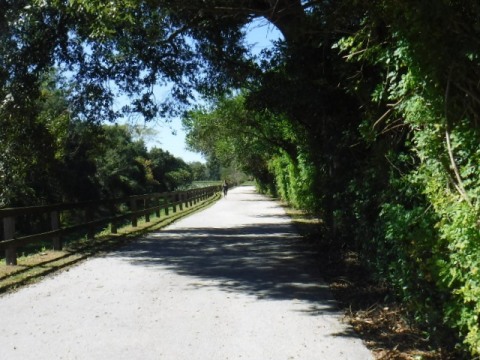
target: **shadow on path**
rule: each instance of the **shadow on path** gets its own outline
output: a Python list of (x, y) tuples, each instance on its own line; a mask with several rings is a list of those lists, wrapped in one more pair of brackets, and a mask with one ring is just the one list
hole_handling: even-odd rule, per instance
[(335, 304), (328, 289), (318, 272), (314, 252), (294, 233), (290, 224), (274, 224), (265, 223), (253, 225), (228, 228), (187, 228), (167, 230), (152, 234), (137, 243), (118, 252), (117, 256), (125, 258), (133, 264), (155, 268), (167, 268), (179, 274), (197, 278), (199, 282), (195, 282), (194, 286), (212, 286), (209, 280), (215, 281), (215, 286), (230, 292), (243, 292), (261, 299), (286, 300), (298, 300), (308, 302), (311, 309), (307, 311), (313, 315), (336, 310)]

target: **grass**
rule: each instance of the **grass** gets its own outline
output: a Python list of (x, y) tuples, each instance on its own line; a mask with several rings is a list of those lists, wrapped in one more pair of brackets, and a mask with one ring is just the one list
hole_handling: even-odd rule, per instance
[(4, 260), (0, 266), (0, 293), (15, 290), (22, 286), (38, 281), (47, 275), (64, 269), (90, 257), (112, 250), (132, 241), (149, 232), (158, 230), (168, 225), (181, 218), (203, 209), (209, 206), (220, 199), (220, 193), (191, 207), (186, 208), (182, 211), (172, 212), (167, 217), (163, 211), (159, 218), (155, 217), (150, 217), (150, 222), (139, 219), (137, 228), (129, 225), (118, 228), (117, 234), (111, 234), (109, 230), (105, 229), (95, 235), (95, 239), (88, 240), (84, 238), (69, 242), (62, 251), (56, 251), (44, 248), (40, 251), (33, 254), (23, 255), (18, 258), (16, 266), (6, 266)]

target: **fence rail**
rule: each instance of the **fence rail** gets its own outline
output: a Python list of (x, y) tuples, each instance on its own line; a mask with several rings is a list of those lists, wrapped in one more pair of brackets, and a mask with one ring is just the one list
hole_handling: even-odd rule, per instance
[[(212, 196), (220, 191), (220, 186), (210, 186), (208, 187), (174, 192), (137, 195), (125, 198), (75, 203), (64, 203), (41, 206), (10, 208), (0, 209), (0, 217), (3, 227), (3, 238), (0, 242), (0, 249), (5, 251), (6, 265), (17, 265), (17, 249), (22, 246), (51, 239), (54, 250), (61, 250), (63, 246), (62, 238), (66, 235), (81, 230), (86, 231), (87, 239), (93, 239), (95, 235), (95, 228), (102, 225), (109, 224), (111, 233), (116, 233), (118, 225), (123, 221), (130, 220), (132, 226), (137, 227), (139, 218), (144, 217), (146, 222), (150, 222), (150, 215), (154, 214), (159, 218), (163, 209), (166, 216), (171, 212), (180, 211)], [(49, 230), (26, 235), (24, 234), (19, 235), (17, 226), (21, 217), (27, 218), (33, 216), (49, 216)], [(62, 221), (63, 215), (68, 211), (81, 211), (80, 220), (73, 224), (67, 224)]]

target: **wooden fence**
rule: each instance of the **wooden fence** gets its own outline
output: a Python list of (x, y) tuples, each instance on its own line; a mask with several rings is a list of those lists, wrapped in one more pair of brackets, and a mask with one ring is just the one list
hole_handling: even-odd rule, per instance
[[(109, 224), (111, 233), (116, 233), (118, 224), (130, 221), (132, 226), (136, 228), (139, 217), (144, 217), (146, 222), (150, 222), (150, 215), (154, 214), (159, 218), (162, 209), (167, 216), (171, 212), (180, 211), (212, 196), (221, 190), (219, 185), (197, 189), (165, 193), (157, 193), (133, 196), (125, 198), (75, 203), (66, 203), (42, 206), (11, 208), (0, 209), (0, 217), (3, 227), (3, 238), (0, 242), (0, 250), (5, 250), (6, 265), (17, 265), (17, 251), (19, 247), (44, 241), (51, 241), (54, 250), (61, 250), (63, 246), (62, 238), (66, 235), (78, 231), (85, 231), (89, 240), (94, 238), (96, 228)], [(26, 235), (17, 233), (21, 219), (32, 219), (33, 217), (47, 219), (49, 230)], [(67, 212), (76, 212), (75, 217), (70, 216), (66, 222)]]

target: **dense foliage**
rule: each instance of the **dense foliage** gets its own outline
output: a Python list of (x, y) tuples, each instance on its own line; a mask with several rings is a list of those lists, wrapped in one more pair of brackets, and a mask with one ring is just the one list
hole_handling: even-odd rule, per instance
[[(455, 339), (473, 354), (480, 354), (479, 303), (479, 269), (478, 170), (479, 63), (478, 22), (480, 10), (474, 2), (401, 3), (383, 1), (367, 5), (358, 4), (357, 13), (346, 21), (336, 13), (325, 22), (324, 29), (343, 28), (345, 33), (331, 32), (320, 35), (321, 24), (317, 24), (319, 42), (323, 47), (321, 58), (313, 49), (309, 54), (294, 43), (279, 52), (261, 78), (241, 95), (213, 103), (213, 108), (202, 112), (190, 112), (186, 119), (191, 141), (198, 150), (222, 156), (225, 150), (243, 164), (245, 170), (255, 175), (259, 166), (267, 171), (256, 177), (262, 189), (273, 189), (283, 198), (294, 205), (322, 214), (325, 221), (325, 235), (340, 246), (348, 246), (361, 252), (379, 278), (387, 281), (415, 318), (439, 344), (455, 344)], [(230, 103), (240, 103), (241, 107), (232, 112)], [(260, 117), (269, 108), (269, 119)], [(266, 142), (261, 140), (261, 134), (268, 134)], [(251, 141), (262, 145), (252, 147)]]
[[(3, 118), (0, 166), (0, 207), (22, 206), (69, 201), (81, 201), (93, 199), (119, 197), (150, 192), (172, 191), (180, 187), (188, 185), (194, 180), (204, 180), (205, 176), (198, 175), (195, 179), (191, 166), (163, 149), (153, 148), (148, 151), (142, 139), (136, 141), (133, 137), (134, 127), (126, 125), (104, 125), (79, 120), (69, 112), (67, 90), (57, 86), (60, 82), (49, 74), (42, 86), (40, 96), (32, 107), (32, 113), (17, 115), (14, 120), (7, 118)], [(207, 168), (203, 163), (199, 166)]]
[[(108, 2), (87, 0), (0, 0), (0, 119), (0, 175), (2, 205), (28, 203), (32, 200), (102, 196), (172, 187), (188, 178), (185, 166), (158, 149), (147, 152), (143, 144), (133, 141), (123, 127), (101, 127), (97, 123), (135, 112), (148, 119), (180, 111), (200, 93), (208, 104), (191, 110), (184, 116), (191, 146), (209, 157), (209, 173), (221, 175), (220, 166), (238, 168), (254, 176), (262, 189), (276, 193), (293, 204), (316, 213), (324, 219), (324, 239), (359, 251), (376, 275), (387, 282), (431, 337), (441, 343), (451, 343), (475, 356), (480, 355), (480, 258), (479, 203), (480, 27), (480, 6), (477, 0), (399, 1), (387, 0), (364, 1), (236, 0), (117, 0)], [(260, 16), (279, 29), (284, 39), (255, 59), (244, 42), (244, 25)], [(172, 81), (171, 96), (163, 103), (154, 98), (154, 88)], [(132, 101), (121, 110), (113, 108), (116, 92), (121, 92)], [(68, 74), (71, 81), (68, 86), (50, 76), (53, 67)]]

